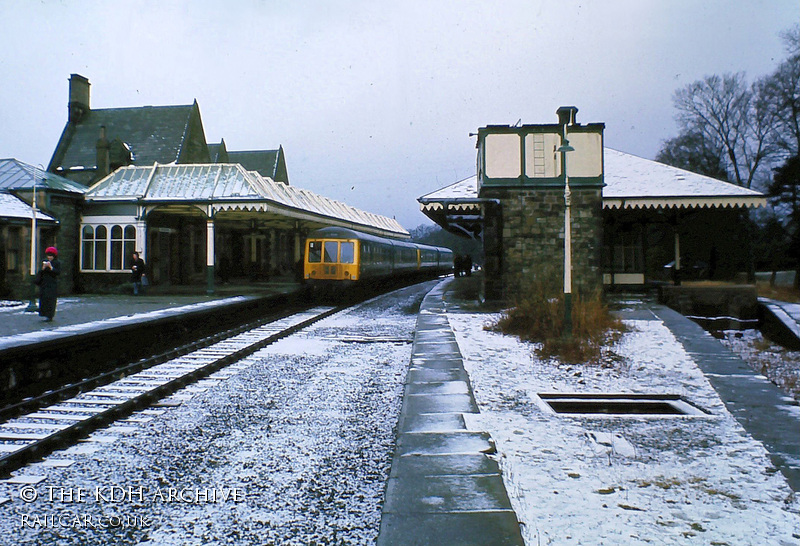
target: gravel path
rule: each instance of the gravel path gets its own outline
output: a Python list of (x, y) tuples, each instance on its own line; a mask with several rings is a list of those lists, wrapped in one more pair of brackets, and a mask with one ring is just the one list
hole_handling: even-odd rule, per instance
[[(91, 454), (57, 453), (51, 458), (75, 460), (67, 469), (28, 467), (22, 474), (47, 476), (44, 481), (28, 488), (39, 493), (35, 501), (26, 503), (20, 498), (23, 485), (4, 485), (11, 501), (0, 507), (0, 544), (110, 545), (115, 544), (177, 545), (228, 544), (373, 544), (379, 528), (381, 504), (389, 467), (418, 306), (432, 282), (378, 298), (348, 312), (335, 315), (250, 357), (240, 373), (120, 436), (114, 443), (86, 443), (98, 450)], [(85, 498), (75, 499), (84, 490)]]

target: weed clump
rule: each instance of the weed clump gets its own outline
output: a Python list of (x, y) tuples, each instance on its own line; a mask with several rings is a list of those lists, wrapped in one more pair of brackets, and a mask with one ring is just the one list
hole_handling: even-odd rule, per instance
[(570, 363), (602, 363), (605, 346), (618, 338), (625, 328), (621, 321), (612, 316), (605, 304), (600, 290), (585, 294), (572, 294), (571, 334), (567, 335), (565, 316), (565, 301), (562, 284), (556, 275), (543, 275), (535, 279), (515, 283), (516, 289), (511, 301), (513, 305), (503, 313), (493, 329), (538, 344), (536, 354), (543, 358), (553, 358)]

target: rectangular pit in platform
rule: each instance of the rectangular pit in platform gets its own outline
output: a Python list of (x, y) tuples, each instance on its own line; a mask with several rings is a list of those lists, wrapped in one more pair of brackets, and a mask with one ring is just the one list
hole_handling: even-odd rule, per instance
[(662, 394), (580, 393), (538, 393), (542, 408), (551, 413), (578, 415), (590, 415), (594, 416), (615, 415), (658, 416), (662, 417), (675, 416), (706, 416), (707, 412), (689, 402), (679, 395)]

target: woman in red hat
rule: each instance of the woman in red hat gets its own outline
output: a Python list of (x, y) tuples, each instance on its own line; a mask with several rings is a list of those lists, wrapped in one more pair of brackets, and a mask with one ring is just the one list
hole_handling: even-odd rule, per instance
[(57, 258), (58, 252), (55, 247), (48, 247), (45, 251), (46, 260), (42, 262), (42, 267), (39, 273), (36, 277), (36, 283), (40, 287), (39, 310), (39, 315), (45, 318), (46, 323), (52, 321), (55, 314), (58, 294), (57, 287), (57, 279), (60, 272), (60, 263)]

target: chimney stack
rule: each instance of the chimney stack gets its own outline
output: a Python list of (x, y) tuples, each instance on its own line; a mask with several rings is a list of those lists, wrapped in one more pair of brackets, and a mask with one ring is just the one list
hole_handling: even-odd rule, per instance
[(88, 79), (78, 74), (72, 74), (69, 81), (69, 100), (68, 104), (69, 118), (69, 123), (79, 123), (90, 110), (90, 84)]
[(100, 137), (96, 143), (96, 180), (101, 179), (110, 173), (110, 144), (106, 137), (106, 126), (100, 126)]
[(557, 113), (559, 121), (559, 125), (563, 126), (566, 125), (572, 125), (576, 124), (576, 116), (578, 108), (574, 106), (563, 106), (557, 109)]

